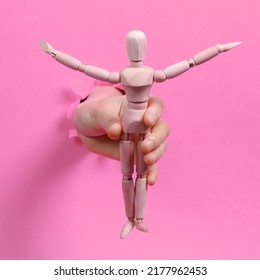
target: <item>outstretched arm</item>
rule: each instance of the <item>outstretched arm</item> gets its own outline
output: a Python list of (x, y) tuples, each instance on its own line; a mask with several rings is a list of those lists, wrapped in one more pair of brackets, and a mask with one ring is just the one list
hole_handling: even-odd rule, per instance
[(56, 60), (62, 64), (74, 70), (77, 70), (84, 73), (89, 76), (98, 80), (102, 81), (106, 81), (110, 83), (115, 84), (120, 82), (120, 76), (119, 72), (110, 72), (104, 69), (93, 66), (80, 64), (82, 63), (81, 62), (75, 58), (62, 52), (56, 50), (46, 41), (41, 41), (41, 49), (50, 55)]
[(156, 70), (154, 74), (154, 80), (157, 82), (162, 82), (166, 80), (166, 79), (170, 79), (175, 77), (185, 72), (191, 68), (197, 65), (199, 65), (206, 62), (216, 56), (220, 53), (225, 52), (235, 47), (241, 43), (242, 42), (237, 42), (233, 43), (230, 43), (222, 45), (218, 45), (214, 46), (202, 51), (191, 58), (187, 60), (174, 64), (166, 68), (162, 71), (163, 70)]

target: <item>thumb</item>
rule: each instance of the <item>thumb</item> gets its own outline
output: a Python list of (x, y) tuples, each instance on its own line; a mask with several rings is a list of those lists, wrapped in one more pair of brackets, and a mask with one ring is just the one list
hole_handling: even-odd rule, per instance
[(112, 108), (104, 108), (104, 110), (100, 110), (98, 114), (96, 116), (95, 123), (97, 128), (105, 131), (109, 138), (113, 140), (117, 140), (119, 139), (122, 132), (122, 127), (121, 122), (117, 114), (110, 109)]

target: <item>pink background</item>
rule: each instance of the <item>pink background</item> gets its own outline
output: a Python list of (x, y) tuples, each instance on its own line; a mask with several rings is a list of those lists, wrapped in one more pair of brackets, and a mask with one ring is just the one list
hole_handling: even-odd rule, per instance
[[(0, 106), (1, 136), (0, 183), (0, 259), (260, 259), (260, 93), (259, 32), (260, 22), (259, 13), (260, 5), (258, 0), (220, 0), (216, 1), (200, 0), (153, 0), (67, 1), (21, 1), (9, 0), (0, 2), (0, 75), (1, 83)], [(173, 80), (154, 86), (153, 93), (161, 96), (165, 103), (164, 118), (170, 123), (172, 132), (168, 139), (168, 150), (159, 164), (159, 176), (157, 185), (149, 190), (146, 222), (150, 229), (150, 234), (143, 234), (135, 230), (128, 238), (122, 241), (118, 236), (125, 220), (120, 183), (121, 179), (119, 163), (90, 153), (77, 141), (68, 139), (69, 124), (66, 118), (66, 108), (75, 99), (68, 84), (69, 79), (86, 80), (83, 75), (61, 66), (41, 51), (39, 45), (40, 39), (46, 39), (56, 47), (79, 58), (82, 62), (106, 68), (112, 71), (117, 70), (128, 63), (124, 43), (126, 33), (133, 29), (141, 29), (147, 34), (149, 46), (145, 62), (157, 69), (161, 69), (175, 62), (188, 58), (199, 51), (215, 44), (236, 41), (244, 41), (241, 46)]]

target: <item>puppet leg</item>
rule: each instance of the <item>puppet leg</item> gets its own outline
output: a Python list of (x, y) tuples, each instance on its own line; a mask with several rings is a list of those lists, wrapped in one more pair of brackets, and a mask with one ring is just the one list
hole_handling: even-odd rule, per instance
[(148, 228), (143, 222), (145, 211), (146, 200), (147, 190), (147, 180), (146, 176), (147, 172), (147, 166), (143, 159), (143, 154), (141, 150), (141, 144), (145, 137), (145, 134), (140, 134), (138, 143), (137, 144), (137, 151), (136, 168), (137, 176), (135, 184), (135, 212), (136, 220), (135, 225), (137, 229), (144, 232), (148, 232)]
[(130, 134), (126, 133), (123, 133), (120, 143), (120, 153), (121, 167), (121, 171), (123, 176), (122, 181), (122, 189), (125, 207), (125, 212), (128, 220), (123, 227), (120, 236), (123, 240), (132, 230), (134, 226), (135, 209), (134, 208), (134, 185), (132, 176), (134, 169), (134, 151), (135, 147), (132, 139), (130, 139)]

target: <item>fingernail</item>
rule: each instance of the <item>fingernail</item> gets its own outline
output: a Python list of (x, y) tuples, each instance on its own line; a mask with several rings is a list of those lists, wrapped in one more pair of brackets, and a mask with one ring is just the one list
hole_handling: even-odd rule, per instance
[(151, 174), (149, 174), (148, 177), (148, 184), (151, 186), (155, 184), (157, 179), (155, 174), (153, 173)]

